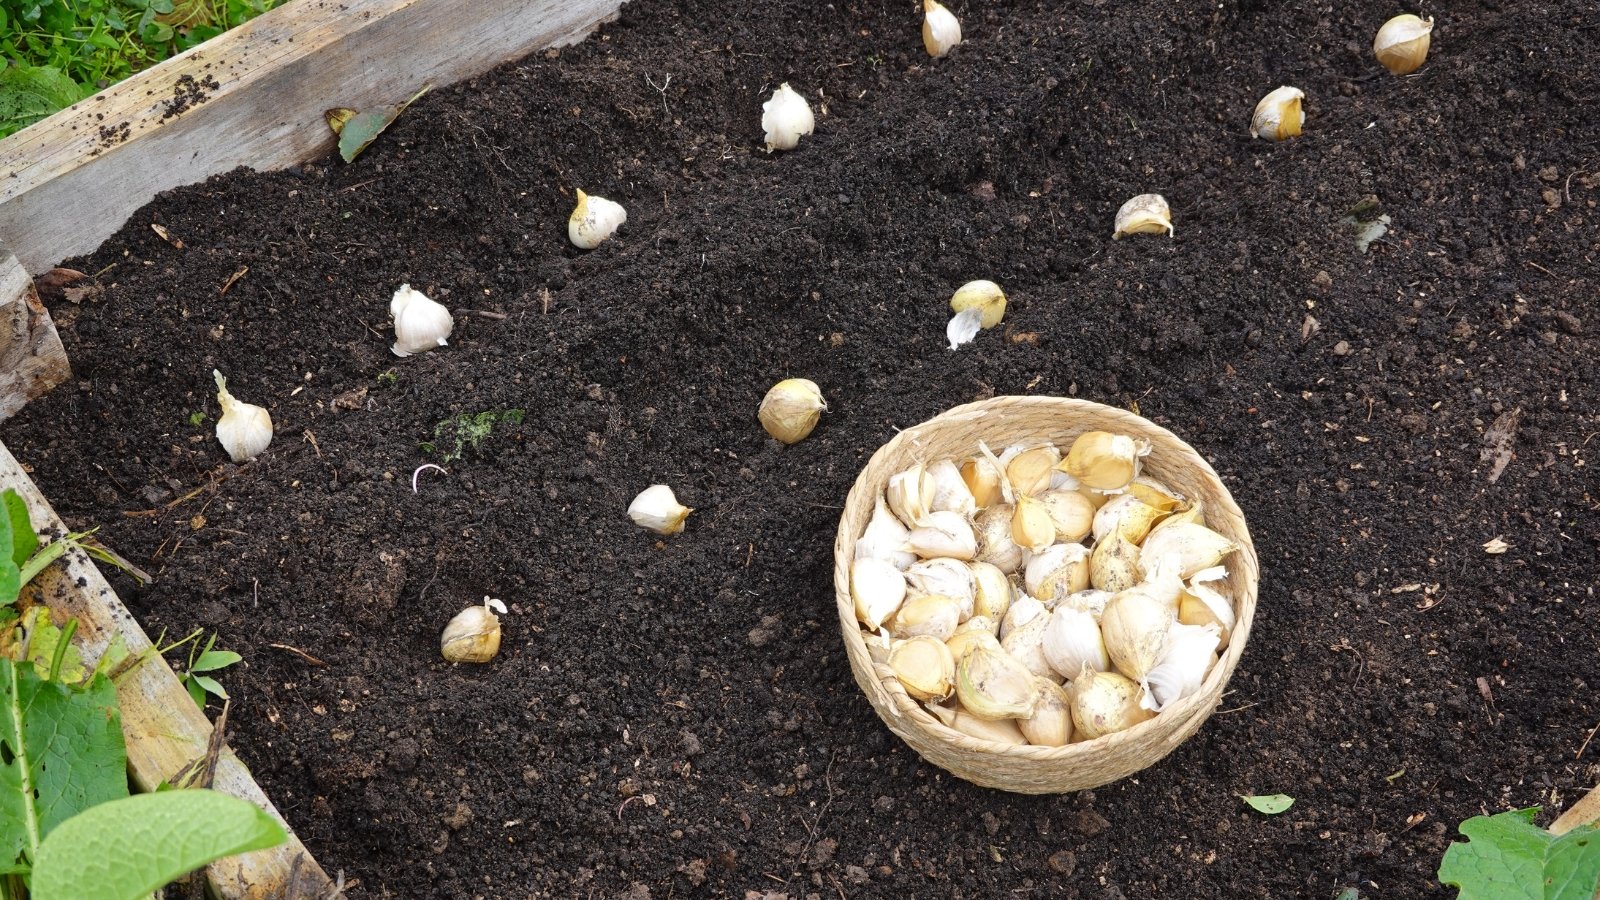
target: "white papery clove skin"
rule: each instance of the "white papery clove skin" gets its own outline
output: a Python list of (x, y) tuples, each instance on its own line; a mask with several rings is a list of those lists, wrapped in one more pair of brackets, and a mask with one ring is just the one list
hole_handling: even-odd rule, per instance
[(269, 412), (264, 408), (238, 400), (227, 390), (225, 378), (217, 369), (213, 372), (218, 391), (217, 397), (222, 409), (215, 431), (218, 440), (235, 463), (242, 463), (254, 458), (267, 448), (273, 436), (273, 425)]
[(680, 504), (669, 486), (658, 484), (649, 487), (636, 496), (628, 508), (628, 516), (639, 526), (663, 535), (676, 535), (684, 530), (686, 517), (694, 510)]
[(590, 195), (579, 189), (576, 193), (577, 200), (575, 208), (569, 217), (568, 227), (569, 241), (581, 249), (589, 250), (595, 248), (612, 236), (619, 227), (627, 222), (627, 212), (622, 205), (600, 196)]
[(447, 308), (406, 284), (401, 284), (391, 299), (390, 310), (394, 323), (396, 339), (391, 349), (395, 355), (402, 358), (448, 344), (447, 339), (453, 330), (453, 317)]
[(778, 150), (791, 150), (797, 146), (801, 137), (814, 133), (815, 121), (813, 113), (808, 102), (785, 82), (780, 85), (769, 100), (763, 104), (762, 126), (765, 133), (765, 146), (768, 153)]

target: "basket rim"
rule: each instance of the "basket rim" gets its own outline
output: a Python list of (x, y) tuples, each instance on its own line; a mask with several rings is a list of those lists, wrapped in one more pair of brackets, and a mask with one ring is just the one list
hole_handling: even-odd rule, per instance
[(843, 639), (872, 657), (856, 616), (849, 586), (850, 563), (854, 560), (854, 543), (860, 535), (847, 532), (845, 519), (866, 487), (860, 477), (882, 460), (902, 452), (923, 433), (961, 423), (1001, 407), (1013, 409), (1070, 410), (1079, 415), (1114, 420), (1122, 427), (1135, 426), (1142, 436), (1157, 435), (1185, 453), (1183, 460), (1218, 489), (1218, 502), (1208, 508), (1207, 522), (1214, 520), (1210, 509), (1220, 505), (1220, 517), (1229, 520), (1231, 536), (1239, 543), (1236, 560), (1245, 576), (1234, 586), (1237, 618), (1227, 647), (1198, 690), (1151, 719), (1120, 732), (1058, 747), (1006, 744), (974, 737), (945, 725), (905, 692), (886, 664), (873, 660), (870, 668), (894, 705), (890, 712), (900, 719), (909, 719), (922, 733), (958, 748), (1041, 763), (1060, 763), (1112, 753), (1127, 745), (1146, 743), (1158, 728), (1181, 729), (1187, 720), (1208, 718), (1217, 704), (1212, 691), (1230, 677), (1249, 640), (1259, 586), (1259, 562), (1245, 517), (1223, 481), (1206, 458), (1173, 432), (1135, 413), (1089, 400), (1050, 396), (1002, 395), (959, 405), (895, 434), (866, 461), (848, 493), (835, 542), (835, 595)]

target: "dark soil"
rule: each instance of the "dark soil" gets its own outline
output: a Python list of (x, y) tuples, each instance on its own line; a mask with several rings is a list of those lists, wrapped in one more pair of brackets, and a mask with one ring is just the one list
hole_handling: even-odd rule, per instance
[[(78, 377), (4, 427), (4, 438), (73, 525), (101, 524), (106, 540), (158, 578), (118, 589), (150, 633), (214, 629), (247, 663), (228, 672), (235, 746), (322, 863), (374, 897), (791, 896), (1328, 897), (1348, 885), (1371, 897), (1446, 896), (1432, 877), (1460, 819), (1516, 806), (1565, 807), (1600, 777), (1600, 645), (1594, 437), (1600, 430), (1596, 287), (1600, 56), (1594, 3), (1466, 2), (1440, 6), (1433, 55), (1417, 77), (1389, 77), (1369, 56), (1377, 10), (1232, 1), (1143, 12), (1098, 2), (957, 3), (970, 43), (942, 62), (924, 57), (914, 4), (641, 0), (585, 43), (422, 98), (356, 163), (233, 175), (162, 196), (76, 269), (103, 273), (103, 296), (55, 306)], [(975, 788), (923, 763), (879, 722), (852, 682), (837, 633), (830, 556), (840, 503), (867, 456), (896, 431), (962, 402), (1003, 393), (1066, 394), (1139, 409), (1212, 458), (1252, 523), (1263, 571), (1257, 627), (1223, 708), (1195, 738), (1139, 777), (1076, 796), (1026, 797)], [(812, 438), (791, 448), (768, 439), (753, 416), (765, 388), (786, 375), (816, 379), (833, 406)], [(455, 308), (450, 347), (402, 361), (390, 355), (387, 300), (406, 281)], [(234, 468), (214, 440), (213, 366), (241, 398), (270, 406), (278, 437), (264, 458)], [(442, 663), (436, 642), (446, 619), (489, 594), (511, 604), (501, 658), (476, 669)], [(952, 353), (943, 340), (950, 291), (979, 276), (1001, 281), (1011, 298), (1005, 326)], [(526, 409), (464, 460), (410, 482), (438, 422), (461, 413)], [(793, 153), (762, 153), (759, 103), (782, 80), (818, 103), (818, 132)], [(565, 221), (577, 186), (626, 203), (631, 217), (616, 241), (585, 255), (566, 243)], [(1282, 83), (1309, 94), (1305, 136), (1278, 146), (1247, 137), (1255, 100)], [(685, 534), (659, 543), (623, 515), (633, 493), (659, 480), (697, 509)], [(1177, 236), (1110, 241), (1114, 209), (1145, 190), (1171, 200)], [(1394, 225), (1364, 256), (1339, 219), (1372, 193)], [(1485, 432), (1514, 418), (1513, 458), (1495, 482)], [(1252, 813), (1235, 795), (1280, 792), (1298, 799), (1283, 816)]]

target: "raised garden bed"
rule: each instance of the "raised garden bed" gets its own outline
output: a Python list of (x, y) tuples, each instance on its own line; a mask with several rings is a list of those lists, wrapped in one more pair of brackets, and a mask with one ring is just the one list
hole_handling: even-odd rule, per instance
[[(150, 588), (114, 583), (146, 630), (216, 628), (249, 665), (232, 676), (234, 746), (325, 869), (342, 870), (369, 896), (872, 894), (1261, 897), (1334, 895), (1445, 896), (1432, 877), (1459, 820), (1514, 805), (1562, 808), (1600, 780), (1595, 655), (1595, 479), (1586, 460), (1596, 423), (1594, 310), (1596, 46), (1577, 9), (1522, 3), (1441, 11), (1433, 56), (1408, 80), (1378, 72), (1366, 49), (1378, 16), (1233, 6), (1134, 16), (1102, 6), (959, 9), (970, 42), (939, 63), (922, 55), (912, 8), (639, 2), (588, 42), (422, 98), (354, 166), (324, 159), (277, 174), (240, 173), (164, 195), (73, 268), (102, 273), (98, 296), (50, 303), (76, 375), (0, 430), (71, 526), (102, 524), (106, 541), (158, 577)], [(896, 429), (991, 393), (1074, 395), (1134, 407), (1209, 457), (1248, 516), (1263, 570), (1256, 624), (1221, 711), (1165, 760), (1134, 778), (1082, 794), (1027, 798), (979, 789), (922, 763), (880, 724), (853, 685), (835, 629), (830, 573), (838, 507), (861, 465)], [(212, 439), (212, 367), (279, 422), (272, 450), (235, 469)], [(388, 353), (387, 299), (405, 281), (456, 309), (450, 347), (402, 361)], [(767, 439), (753, 416), (766, 387), (789, 374), (817, 380), (832, 405), (815, 434), (792, 448)], [(454, 612), (488, 594), (511, 605), (501, 658), (482, 669), (440, 661), (437, 632)], [(943, 339), (950, 289), (976, 276), (1001, 281), (1012, 299), (1005, 326), (952, 353)], [(760, 151), (759, 102), (782, 80), (819, 102), (818, 132), (787, 155)], [(441, 420), (513, 408), (526, 416), (411, 489)], [(565, 242), (565, 219), (577, 186), (629, 205), (619, 238), (586, 255)], [(1306, 134), (1279, 146), (1248, 139), (1249, 112), (1263, 92), (1290, 82), (1308, 93)], [(696, 509), (684, 534), (659, 543), (622, 514), (634, 492), (659, 480)], [(1117, 205), (1148, 189), (1171, 200), (1177, 236), (1109, 240)], [(1368, 193), (1380, 196), (1393, 229), (1362, 255), (1340, 219)], [(1263, 818), (1235, 794), (1294, 794), (1289, 812)], [(302, 99), (316, 109), (354, 102), (325, 91)]]

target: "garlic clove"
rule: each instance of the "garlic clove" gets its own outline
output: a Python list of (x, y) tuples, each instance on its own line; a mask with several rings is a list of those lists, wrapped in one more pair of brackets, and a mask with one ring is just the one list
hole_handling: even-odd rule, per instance
[(502, 601), (485, 596), (484, 603), (463, 610), (450, 620), (441, 634), (441, 655), (449, 662), (485, 663), (497, 655), (501, 641), (501, 626), (494, 610), (504, 613), (506, 608)]
[(1142, 458), (1150, 452), (1150, 444), (1124, 435), (1101, 431), (1091, 431), (1080, 435), (1073, 443), (1059, 466), (1086, 487), (1102, 492), (1122, 490), (1138, 475)]
[(979, 324), (982, 329), (986, 330), (994, 327), (1001, 322), (1006, 308), (1007, 299), (1000, 287), (992, 281), (984, 280), (975, 280), (967, 283), (956, 290), (951, 299), (950, 306), (953, 313), (962, 314), (974, 309), (979, 310), (980, 316)]
[(942, 700), (954, 690), (955, 662), (950, 650), (942, 641), (930, 636), (919, 636), (894, 643), (888, 657), (888, 663), (908, 695), (917, 700)]
[(1186, 625), (1213, 626), (1219, 630), (1218, 650), (1227, 647), (1236, 618), (1231, 597), (1225, 581), (1227, 574), (1223, 567), (1218, 566), (1200, 571), (1193, 576), (1179, 599), (1178, 621)]
[(397, 356), (404, 358), (448, 343), (447, 339), (453, 330), (453, 317), (447, 308), (406, 284), (401, 284), (391, 299), (390, 310), (394, 325), (396, 339), (390, 350)]
[(1379, 62), (1394, 75), (1406, 75), (1416, 71), (1424, 63), (1430, 47), (1433, 18), (1423, 19), (1411, 14), (1404, 14), (1390, 19), (1382, 25), (1375, 36), (1373, 51)]
[(766, 393), (758, 410), (758, 418), (769, 435), (786, 444), (794, 444), (808, 436), (816, 426), (822, 412), (828, 408), (817, 385), (808, 379), (793, 378), (778, 382)]
[(1017, 726), (1030, 744), (1041, 746), (1064, 746), (1071, 742), (1072, 736), (1071, 697), (1067, 690), (1049, 678), (1036, 678), (1035, 687), (1037, 696), (1033, 714), (1027, 718), (1017, 720)]
[(1076, 609), (1090, 614), (1094, 621), (1098, 624), (1106, 605), (1114, 594), (1107, 591), (1095, 589), (1089, 589), (1076, 592), (1058, 602), (1057, 609)]
[(1116, 496), (1096, 512), (1093, 519), (1093, 533), (1097, 541), (1103, 540), (1114, 530), (1118, 531), (1125, 539), (1137, 544), (1144, 540), (1154, 524), (1166, 516), (1163, 512), (1147, 504), (1138, 497), (1130, 493)]
[(1050, 488), (1054, 468), (1061, 462), (1060, 452), (1053, 446), (1045, 445), (1018, 453), (1007, 462), (1005, 473), (1014, 491), (1020, 496), (1036, 496)]
[(1127, 235), (1142, 233), (1166, 233), (1170, 236), (1174, 233), (1169, 208), (1166, 200), (1160, 194), (1141, 194), (1130, 199), (1119, 208), (1114, 221), (1114, 240)]
[(1018, 746), (1026, 744), (1027, 740), (1015, 721), (1008, 719), (990, 720), (979, 718), (956, 703), (948, 706), (930, 704), (926, 708), (945, 726), (974, 738), (1000, 744)]
[(968, 564), (973, 575), (975, 588), (973, 616), (991, 619), (998, 625), (1010, 607), (1014, 591), (1011, 583), (1004, 572), (992, 564), (979, 561), (975, 561)]
[(1036, 553), (1050, 547), (1056, 538), (1054, 524), (1048, 509), (1043, 502), (1030, 496), (1023, 495), (1018, 497), (1013, 509), (1012, 526), (1012, 539), (1020, 548)]
[(1153, 714), (1139, 706), (1139, 686), (1129, 679), (1115, 672), (1094, 672), (1073, 681), (1072, 700), (1072, 716), (1077, 739), (1087, 740), (1122, 731), (1151, 718)]
[(935, 558), (919, 562), (906, 569), (904, 579), (911, 592), (919, 594), (940, 594), (954, 597), (961, 601), (962, 612), (959, 619), (964, 620), (973, 616), (976, 588), (975, 577), (967, 563), (952, 558)]
[(778, 150), (791, 150), (797, 146), (801, 137), (814, 133), (815, 119), (810, 106), (803, 96), (796, 92), (785, 81), (763, 105), (762, 127), (765, 133), (765, 146), (768, 153)]
[(977, 505), (971, 492), (961, 475), (960, 471), (952, 460), (946, 459), (928, 465), (926, 471), (934, 486), (933, 496), (930, 506), (931, 511), (953, 511), (969, 517), (976, 513)]
[(577, 202), (568, 222), (568, 233), (570, 242), (581, 249), (594, 249), (610, 237), (627, 219), (627, 213), (622, 205), (600, 196), (590, 195), (580, 189), (576, 191)]
[(891, 637), (902, 639), (925, 635), (937, 638), (941, 643), (954, 635), (959, 620), (962, 602), (957, 598), (941, 595), (920, 595), (907, 598), (886, 624)]
[(980, 330), (980, 325), (982, 317), (982, 310), (977, 308), (969, 308), (952, 316), (947, 326), (946, 336), (949, 343), (949, 349), (956, 350), (975, 339)]
[(985, 632), (998, 639), (999, 627), (999, 620), (994, 617), (974, 615), (961, 623), (956, 630), (956, 636), (966, 633), (980, 631)]
[(1030, 595), (1044, 602), (1051, 602), (1088, 588), (1091, 552), (1077, 543), (1053, 545), (1031, 556), (1024, 570), (1024, 587)]
[(1174, 623), (1170, 627), (1169, 647), (1162, 660), (1146, 675), (1146, 687), (1140, 698), (1141, 708), (1160, 713), (1172, 704), (1198, 691), (1216, 659), (1219, 637), (1216, 626), (1199, 626)]
[(993, 720), (1025, 717), (1031, 714), (1037, 701), (1034, 685), (1034, 676), (1024, 665), (1002, 650), (978, 646), (963, 656), (957, 665), (956, 694), (963, 708), (979, 718)]
[(1024, 595), (1016, 598), (1002, 618), (998, 634), (1002, 640), (1013, 631), (1022, 627), (1032, 620), (1048, 616), (1048, 611), (1043, 602), (1029, 595)]
[(1254, 110), (1250, 130), (1252, 138), (1264, 137), (1274, 141), (1280, 141), (1300, 135), (1305, 117), (1303, 106), (1305, 94), (1297, 88), (1282, 86), (1270, 92), (1259, 101)]
[(943, 557), (966, 561), (971, 560), (977, 555), (977, 540), (972, 524), (963, 516), (958, 513), (947, 511), (935, 511), (927, 514), (922, 520), (922, 525), (912, 530), (907, 539), (905, 548), (925, 559)]
[(628, 507), (628, 515), (636, 525), (663, 535), (674, 535), (683, 531), (686, 518), (694, 509), (679, 504), (671, 488), (667, 485), (657, 484), (647, 488), (635, 497)]
[(1225, 556), (1239, 548), (1233, 541), (1201, 524), (1191, 522), (1151, 531), (1141, 548), (1140, 568), (1148, 575), (1162, 569), (1169, 569), (1182, 579), (1190, 578), (1200, 571), (1215, 566)]
[(1092, 532), (1096, 511), (1094, 504), (1084, 495), (1076, 490), (1049, 490), (1040, 498), (1044, 504), (1054, 525), (1056, 539), (1068, 542), (1081, 541)]
[(1120, 533), (1114, 532), (1105, 540), (1097, 542), (1090, 556), (1089, 574), (1091, 586), (1099, 590), (1115, 593), (1131, 588), (1139, 582), (1141, 550), (1139, 546), (1123, 537)]
[(986, 622), (980, 617), (974, 617), (958, 627), (957, 632), (946, 641), (946, 645), (957, 662), (976, 647), (982, 646), (997, 650), (1001, 649), (1000, 643), (994, 632), (982, 625), (968, 630), (967, 625), (972, 622)]
[(1169, 647), (1172, 627), (1176, 620), (1173, 614), (1157, 599), (1139, 591), (1129, 590), (1116, 594), (1108, 603), (1100, 619), (1101, 634), (1110, 660), (1116, 670), (1140, 684), (1165, 655)]
[(270, 414), (265, 408), (238, 400), (228, 391), (225, 377), (215, 368), (213, 373), (218, 392), (217, 396), (222, 412), (216, 424), (215, 435), (234, 463), (243, 463), (261, 454), (270, 444), (274, 431)]
[(870, 630), (876, 632), (901, 607), (907, 592), (907, 581), (899, 570), (886, 560), (877, 558), (864, 558), (853, 561), (851, 572), (851, 591), (858, 620)]
[(923, 7), (925, 16), (922, 28), (922, 38), (925, 48), (929, 55), (935, 58), (943, 58), (956, 46), (962, 42), (961, 28), (957, 19), (950, 11), (936, 0), (924, 0)]
[(1141, 474), (1125, 487), (1125, 491), (1138, 498), (1147, 505), (1163, 513), (1170, 513), (1184, 506), (1184, 497), (1156, 480)]
[(978, 508), (985, 508), (1002, 501), (999, 472), (988, 459), (980, 456), (966, 460), (960, 467), (961, 476), (971, 493)]
[(916, 528), (931, 511), (936, 485), (922, 464), (917, 464), (904, 471), (890, 477), (885, 492), (885, 497), (890, 509), (909, 528)]
[(875, 502), (874, 512), (861, 538), (855, 543), (855, 559), (878, 558), (892, 563), (897, 569), (904, 570), (916, 562), (916, 555), (903, 549), (910, 532), (891, 512), (884, 498), (880, 495)]
[(1012, 525), (1014, 507), (1008, 504), (998, 504), (983, 508), (975, 518), (973, 525), (978, 540), (978, 551), (975, 558), (979, 561), (990, 563), (1008, 575), (1016, 572), (1023, 564), (1023, 549), (1014, 541)]
[(1060, 606), (1050, 614), (1042, 636), (1041, 650), (1047, 662), (1057, 675), (1074, 680), (1085, 671), (1108, 671), (1111, 666), (1100, 628), (1094, 617), (1087, 611), (1067, 606)]
[(1013, 629), (1001, 640), (1002, 649), (1023, 665), (1035, 676), (1058, 678), (1057, 674), (1044, 655), (1042, 644), (1045, 630), (1051, 619), (1048, 614), (1030, 620), (1021, 626)]

